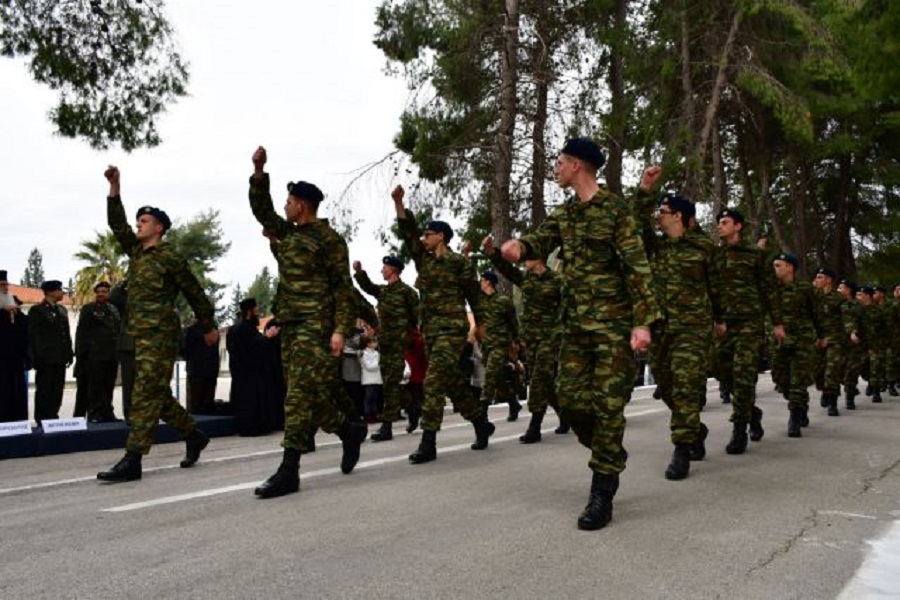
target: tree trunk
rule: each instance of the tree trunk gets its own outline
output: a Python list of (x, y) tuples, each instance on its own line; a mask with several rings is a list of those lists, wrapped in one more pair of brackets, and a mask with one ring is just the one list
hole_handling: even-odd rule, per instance
[(550, 50), (547, 43), (550, 34), (548, 25), (547, 2), (536, 2), (535, 23), (536, 33), (538, 38), (537, 43), (533, 45), (532, 62), (534, 73), (536, 103), (532, 135), (532, 158), (531, 197), (531, 226), (535, 227), (544, 221), (547, 215), (544, 192), (547, 175), (548, 160), (545, 137), (548, 114), (548, 92), (552, 77), (549, 68), (549, 58)]
[(615, 7), (613, 12), (612, 33), (612, 42), (610, 48), (610, 64), (608, 73), (611, 101), (608, 130), (609, 134), (609, 142), (607, 163), (605, 172), (607, 184), (611, 192), (623, 197), (622, 176), (623, 155), (625, 144), (627, 111), (625, 92), (624, 69), (624, 45), (628, 29), (627, 14), (627, 0), (616, 0)]
[[(683, 1), (681, 11), (681, 39), (680, 43), (681, 65), (681, 80), (683, 96), (681, 122), (688, 136), (686, 142), (684, 155), (687, 155), (694, 146), (694, 124), (696, 120), (696, 112), (694, 100), (694, 92), (691, 68), (690, 31), (687, 5)], [(685, 174), (685, 192), (690, 199), (699, 200), (699, 179), (695, 165), (688, 161)]]
[(845, 154), (839, 158), (839, 182), (836, 196), (835, 223), (831, 256), (831, 267), (843, 276), (856, 277), (856, 271), (851, 238), (851, 229), (852, 219), (855, 213), (855, 203), (852, 193), (852, 157)]

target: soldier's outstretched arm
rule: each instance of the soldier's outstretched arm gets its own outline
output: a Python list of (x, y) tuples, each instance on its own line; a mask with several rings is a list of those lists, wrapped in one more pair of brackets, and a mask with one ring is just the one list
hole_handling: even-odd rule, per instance
[(179, 256), (175, 256), (169, 265), (169, 269), (180, 291), (188, 302), (196, 316), (198, 322), (206, 335), (217, 330), (214, 319), (215, 309), (199, 282), (189, 268), (186, 260)]
[(268, 158), (265, 148), (261, 146), (252, 154), (252, 161), (254, 165), (254, 172), (250, 179), (249, 198), (251, 209), (258, 222), (275, 237), (280, 239), (289, 231), (291, 226), (285, 219), (278, 215), (274, 209), (270, 192), (270, 183), (268, 174), (263, 170)]
[(399, 185), (394, 188), (391, 194), (397, 215), (398, 221), (398, 228), (400, 233), (401, 239), (405, 242), (418, 269), (421, 269), (421, 261), (425, 253), (425, 250), (420, 239), (420, 233), (413, 214), (410, 210), (405, 208), (403, 201), (405, 195), (405, 191), (403, 187)]
[(121, 248), (130, 258), (140, 244), (127, 219), (120, 195), (120, 173), (117, 167), (109, 165), (104, 174), (110, 185), (107, 201), (107, 212), (108, 224)]
[(353, 266), (354, 274), (354, 278), (361, 289), (368, 294), (378, 299), (384, 287), (372, 282), (366, 271), (362, 269), (359, 261), (354, 261)]

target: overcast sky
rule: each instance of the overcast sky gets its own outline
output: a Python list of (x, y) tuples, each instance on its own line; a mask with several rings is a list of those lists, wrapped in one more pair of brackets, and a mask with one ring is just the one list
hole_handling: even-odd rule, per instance
[[(385, 59), (373, 43), (376, 0), (333, 0), (318, 3), (283, 0), (258, 0), (252, 3), (193, 0), (169, 3), (169, 13), (184, 57), (191, 63), (190, 96), (173, 105), (159, 123), (163, 142), (158, 148), (125, 153), (117, 148), (104, 152), (92, 151), (85, 142), (55, 137), (46, 113), (54, 104), (54, 93), (33, 83), (20, 61), (0, 59), (0, 132), (0, 168), (3, 227), (0, 237), (0, 269), (8, 269), (10, 282), (20, 281), (32, 247), (42, 250), (45, 278), (67, 280), (83, 265), (72, 258), (82, 242), (106, 227), (105, 197), (108, 187), (102, 173), (108, 163), (121, 167), (122, 195), (128, 215), (144, 204), (160, 206), (174, 219), (185, 220), (212, 206), (220, 211), (224, 235), (232, 244), (230, 252), (219, 262), (214, 278), (222, 283), (248, 285), (263, 266), (276, 267), (247, 202), (247, 180), (252, 171), (250, 156), (260, 143), (267, 148), (277, 211), (282, 209), (284, 183), (301, 178), (316, 183), (325, 191), (324, 215), (358, 168), (388, 155), (408, 93), (404, 81), (384, 74)], [(394, 179), (391, 169), (381, 169), (354, 188), (353, 207), (363, 223), (350, 248), (350, 260), (358, 259), (376, 277), (383, 251), (373, 236), (394, 217), (389, 191), (395, 184), (414, 182)]]

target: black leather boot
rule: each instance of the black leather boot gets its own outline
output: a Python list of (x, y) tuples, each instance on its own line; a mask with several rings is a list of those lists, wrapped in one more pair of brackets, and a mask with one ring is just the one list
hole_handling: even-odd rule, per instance
[(689, 457), (691, 461), (701, 461), (705, 459), (706, 452), (705, 445), (705, 441), (709, 433), (709, 428), (701, 422), (697, 442), (690, 446)]
[(799, 409), (792, 409), (790, 413), (787, 430), (787, 436), (795, 438), (802, 437), (801, 425), (802, 417), (802, 411)]
[(419, 446), (415, 452), (409, 455), (409, 460), (414, 464), (420, 464), (436, 460), (436, 431), (423, 430), (423, 434)]
[(202, 450), (206, 448), (210, 440), (200, 429), (196, 428), (185, 438), (186, 448), (185, 457), (180, 463), (180, 468), (188, 468), (193, 466), (199, 459)]
[(299, 491), (299, 472), (300, 450), (289, 448), (285, 448), (282, 462), (275, 473), (254, 490), (254, 494), (264, 499), (277, 497), (293, 493)]
[(135, 452), (126, 452), (123, 458), (110, 469), (97, 474), (98, 480), (116, 483), (142, 479), (142, 455)]
[(316, 452), (316, 445), (315, 438), (318, 428), (313, 426), (309, 431), (307, 435), (307, 440), (306, 449), (301, 451), (301, 454), (310, 453)]
[(342, 442), (343, 452), (341, 463), (340, 465), (342, 473), (347, 474), (351, 473), (358, 461), (360, 456), (360, 449), (361, 445), (368, 435), (367, 426), (362, 422), (356, 420), (346, 419), (338, 431), (338, 435)]
[(800, 426), (804, 428), (809, 426), (808, 408), (804, 409), (801, 409), (799, 414), (800, 420)]
[(619, 474), (612, 475), (593, 472), (589, 501), (584, 510), (578, 518), (577, 523), (578, 528), (582, 530), (597, 530), (603, 528), (611, 521), (613, 508), (613, 499), (617, 491), (619, 483)]
[(489, 439), (495, 430), (495, 426), (483, 416), (471, 422), (475, 430), (476, 440), (470, 446), (472, 450), (483, 450), (487, 448)]
[(752, 409), (751, 420), (749, 424), (749, 436), (750, 440), (756, 442), (761, 440), (764, 435), (764, 431), (762, 424), (763, 411), (755, 405)]
[(378, 431), (371, 435), (371, 440), (375, 442), (392, 440), (393, 437), (392, 432), (392, 423), (387, 421), (383, 421)]
[(868, 396), (872, 396), (873, 394), (874, 389), (872, 385), (868, 383), (865, 389), (865, 395)]
[(517, 421), (519, 413), (522, 409), (521, 403), (517, 399), (513, 399), (508, 401), (510, 411), (506, 421), (513, 422)]
[(825, 392), (823, 392), (820, 398), (820, 406), (826, 409), (829, 405), (830, 401), (829, 397), (829, 393)]
[(895, 397), (900, 396), (900, 391), (899, 393), (896, 386), (896, 382), (892, 382), (888, 384), (888, 392), (890, 396)]
[(832, 393), (829, 397), (829, 403), (827, 412), (828, 416), (839, 416), (839, 412), (837, 406), (837, 395)]
[(531, 414), (531, 419), (528, 427), (524, 435), (520, 436), (519, 441), (524, 444), (529, 444), (536, 443), (541, 441), (541, 426), (545, 415), (545, 411), (536, 411)]
[(748, 444), (747, 427), (747, 423), (735, 422), (733, 425), (733, 431), (732, 436), (729, 442), (726, 446), (726, 453), (736, 455), (744, 453)]
[(723, 390), (720, 392), (720, 396), (723, 404), (730, 404), (731, 402), (731, 392), (727, 390)]
[(692, 444), (680, 443), (675, 446), (671, 460), (665, 472), (666, 479), (671, 480), (682, 480), (688, 477), (690, 466), (690, 453)]
[(565, 421), (559, 410), (555, 410), (559, 419), (559, 425), (554, 431), (555, 434), (562, 435), (568, 434), (570, 430), (570, 425), (567, 423)]
[(855, 397), (851, 392), (846, 392), (845, 397), (845, 408), (848, 410), (855, 410), (856, 408), (855, 401)]
[(879, 389), (874, 389), (873, 391), (872, 398), (872, 402), (875, 403), (882, 403), (883, 399), (882, 401), (881, 393)]
[(408, 424), (406, 428), (406, 433), (410, 434), (418, 428), (421, 415), (421, 407), (417, 405), (409, 406), (408, 415), (409, 419)]

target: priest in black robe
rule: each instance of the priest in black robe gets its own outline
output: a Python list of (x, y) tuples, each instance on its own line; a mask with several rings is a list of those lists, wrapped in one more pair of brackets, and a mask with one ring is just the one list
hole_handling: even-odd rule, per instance
[(264, 336), (259, 330), (259, 313), (256, 300), (248, 297), (240, 302), (241, 317), (230, 329), (226, 337), (226, 348), (228, 352), (231, 381), (230, 401), (238, 434), (242, 436), (255, 436), (267, 434), (274, 430), (272, 399), (268, 390), (270, 369), (268, 363), (270, 340), (279, 334), (280, 328), (269, 328)]
[(20, 303), (16, 297), (10, 294), (6, 271), (0, 269), (0, 422), (28, 421), (28, 402), (25, 376), (26, 370), (30, 367), (28, 359), (28, 327), (27, 316), (19, 309)]

